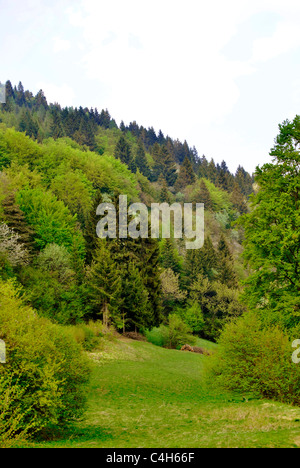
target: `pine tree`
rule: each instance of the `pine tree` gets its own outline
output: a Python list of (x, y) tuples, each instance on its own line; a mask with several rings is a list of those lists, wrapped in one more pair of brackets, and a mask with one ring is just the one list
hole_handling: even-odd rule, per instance
[(176, 182), (175, 186), (175, 190), (178, 192), (183, 189), (187, 187), (188, 185), (192, 185), (196, 180), (196, 178), (192, 165), (190, 161), (186, 156), (183, 163), (183, 164), (180, 168), (179, 175)]
[(237, 182), (236, 184), (235, 182), (233, 191), (231, 195), (231, 201), (234, 207), (241, 215), (249, 212), (245, 197), (242, 192)]
[(96, 214), (98, 206), (102, 203), (102, 195), (100, 191), (98, 191), (95, 196), (92, 208), (86, 220), (85, 227), (84, 235), (86, 246), (86, 261), (89, 266), (92, 261), (94, 253), (97, 247), (98, 243), (98, 239), (96, 230), (98, 222), (99, 222), (99, 218)]
[(133, 261), (128, 263), (123, 271), (122, 292), (122, 300), (121, 315), (123, 323), (123, 331), (126, 323), (131, 325), (131, 330), (134, 325), (135, 330), (143, 327), (146, 328), (151, 328), (152, 322), (151, 310), (148, 301), (148, 293), (142, 279), (141, 274)]
[(180, 273), (181, 271), (181, 267), (180, 265), (178, 256), (177, 251), (174, 245), (174, 241), (171, 239), (165, 239), (162, 244), (161, 250), (161, 254), (160, 258), (162, 267), (165, 269), (171, 269), (176, 273)]
[(139, 140), (136, 154), (135, 161), (136, 166), (143, 175), (149, 179), (151, 175), (151, 173), (149, 165), (146, 156), (143, 143)]
[(166, 181), (163, 186), (163, 187), (160, 192), (159, 199), (160, 203), (166, 203), (170, 204), (171, 202), (171, 201), (168, 189), (166, 183)]
[(152, 156), (154, 160), (154, 165), (152, 177), (152, 181), (157, 181), (162, 174), (169, 186), (173, 186), (175, 184), (177, 177), (177, 172), (176, 165), (168, 150), (164, 144), (161, 148), (158, 143), (154, 143), (152, 150)]
[(38, 135), (38, 130), (39, 130), (38, 126), (33, 120), (30, 111), (27, 109), (22, 111), (21, 116), (19, 123), (19, 130), (20, 132), (24, 132), (30, 137), (36, 139)]
[(217, 273), (217, 269), (218, 263), (217, 254), (212, 243), (211, 239), (208, 235), (205, 239), (204, 245), (202, 249), (194, 250), (188, 250), (186, 255), (185, 266), (186, 275), (190, 282), (194, 280), (198, 275), (202, 275), (205, 278), (212, 280), (214, 279)]
[(104, 326), (108, 327), (112, 323), (119, 327), (121, 322), (120, 307), (120, 300), (122, 280), (117, 264), (112, 260), (108, 240), (99, 240), (93, 259), (90, 276), (90, 294), (91, 300), (102, 318)]
[(119, 140), (116, 146), (114, 155), (116, 159), (120, 159), (120, 161), (130, 167), (132, 160), (131, 152), (129, 144), (128, 144), (123, 135), (122, 135)]
[(64, 128), (63, 127), (61, 118), (59, 110), (57, 108), (53, 108), (52, 111), (52, 117), (51, 134), (52, 138), (56, 139), (61, 138), (65, 136)]
[(225, 285), (230, 288), (236, 288), (238, 284), (237, 280), (237, 276), (235, 272), (234, 265), (234, 260), (227, 243), (224, 235), (222, 235), (218, 245), (218, 280)]
[(199, 189), (196, 193), (194, 197), (194, 201), (197, 203), (204, 203), (204, 206), (206, 210), (212, 211), (213, 209), (213, 202), (209, 191), (204, 180), (202, 179), (200, 183), (200, 187)]

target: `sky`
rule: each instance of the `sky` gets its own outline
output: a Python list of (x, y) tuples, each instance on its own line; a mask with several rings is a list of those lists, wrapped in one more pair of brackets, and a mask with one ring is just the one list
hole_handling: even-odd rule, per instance
[(199, 154), (220, 163), (224, 159), (233, 173), (242, 164), (250, 173), (270, 160), (269, 153), (278, 132), (278, 125), (287, 119), (292, 120), (300, 111), (300, 0), (208, 0), (154, 0), (150, 1), (140, 0), (0, 0), (0, 79), (2, 83), (9, 79), (15, 86), (21, 80), (25, 88), (35, 93), (43, 89), (49, 102), (58, 102), (63, 106), (107, 108), (118, 124), (123, 120), (127, 124), (134, 121), (147, 128), (153, 127), (174, 139), (187, 140), (190, 147), (195, 146)]

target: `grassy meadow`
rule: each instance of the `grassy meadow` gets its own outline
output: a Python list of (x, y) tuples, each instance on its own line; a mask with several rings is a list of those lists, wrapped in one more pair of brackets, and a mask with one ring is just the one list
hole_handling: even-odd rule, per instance
[[(196, 354), (164, 349), (145, 342), (137, 342), (123, 338), (105, 342), (102, 350), (89, 354), (94, 363), (88, 398), (88, 408), (83, 419), (72, 426), (62, 437), (46, 442), (29, 444), (36, 448), (246, 448), (300, 448), (300, 408), (265, 400), (252, 398), (248, 395), (219, 392), (204, 381), (205, 364), (209, 357)], [(198, 345), (214, 351), (215, 345), (199, 339)]]

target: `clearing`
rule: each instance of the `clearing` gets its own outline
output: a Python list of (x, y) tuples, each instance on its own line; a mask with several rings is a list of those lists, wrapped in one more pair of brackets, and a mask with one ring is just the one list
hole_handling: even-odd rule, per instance
[(122, 339), (117, 341), (107, 342), (104, 351), (90, 354), (95, 366), (89, 389), (88, 409), (82, 421), (76, 423), (63, 439), (40, 444), (29, 444), (34, 447), (51, 448), (222, 448), (256, 448), (300, 447), (300, 409), (271, 401), (254, 399), (249, 399), (242, 395), (219, 393), (203, 385), (203, 372), (205, 361), (209, 357), (191, 353), (163, 349), (148, 343)]

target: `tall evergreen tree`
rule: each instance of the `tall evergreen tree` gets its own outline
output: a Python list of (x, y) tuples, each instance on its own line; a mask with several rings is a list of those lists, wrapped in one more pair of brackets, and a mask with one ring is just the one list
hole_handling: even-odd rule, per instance
[(114, 152), (115, 158), (120, 159), (120, 161), (130, 167), (130, 166), (132, 162), (132, 157), (129, 143), (128, 143), (123, 135), (122, 135), (119, 140), (117, 144)]
[(151, 175), (151, 173), (149, 165), (147, 160), (145, 151), (143, 143), (139, 140), (136, 154), (135, 161), (136, 166), (143, 175), (149, 179)]
[(206, 210), (211, 211), (213, 210), (213, 201), (212, 201), (210, 193), (204, 180), (202, 179), (200, 183), (200, 185), (199, 190), (195, 193), (194, 200), (197, 203), (204, 203), (204, 206)]
[(121, 319), (120, 310), (120, 300), (122, 281), (120, 273), (116, 263), (112, 259), (109, 247), (109, 242), (106, 240), (99, 239), (96, 251), (95, 250), (90, 276), (90, 294), (92, 302), (102, 318), (104, 326), (108, 327), (112, 323), (120, 328)]
[(222, 235), (218, 245), (218, 280), (225, 285), (230, 288), (236, 288), (238, 284), (237, 277), (234, 267), (234, 260), (227, 243), (224, 235)]
[(65, 135), (64, 129), (62, 123), (61, 116), (59, 111), (57, 108), (53, 108), (51, 113), (52, 115), (51, 135), (54, 139), (56, 139), (64, 137)]
[(95, 196), (92, 208), (86, 219), (84, 235), (86, 247), (86, 260), (88, 265), (90, 265), (92, 261), (94, 253), (98, 245), (98, 239), (96, 230), (98, 222), (99, 222), (99, 218), (96, 214), (98, 206), (102, 203), (103, 199), (102, 200), (102, 195), (100, 191), (98, 191)]
[(179, 175), (176, 182), (175, 187), (175, 188), (177, 192), (185, 188), (189, 185), (191, 185), (196, 181), (196, 177), (191, 163), (188, 157), (185, 157), (183, 164), (180, 168)]

